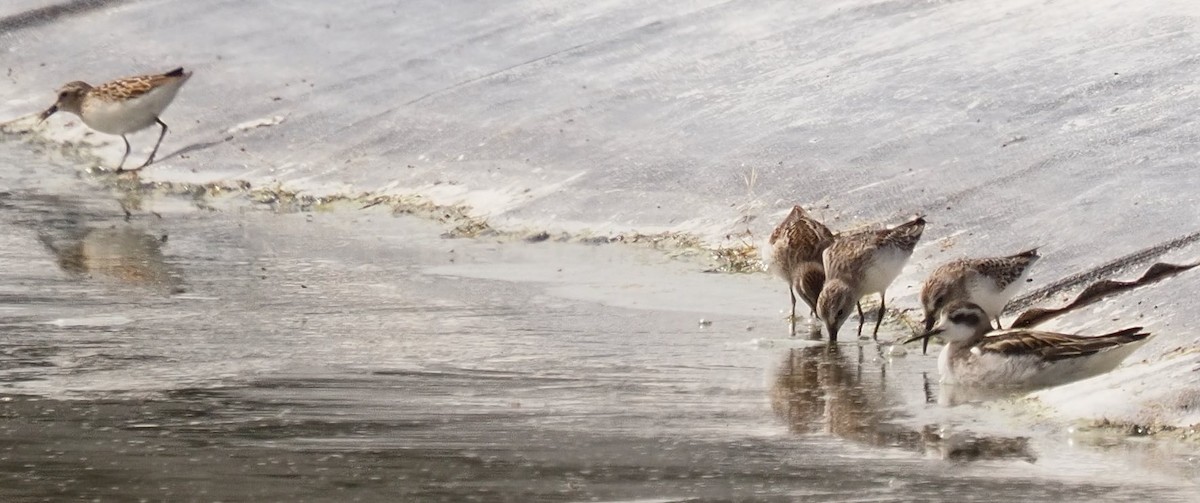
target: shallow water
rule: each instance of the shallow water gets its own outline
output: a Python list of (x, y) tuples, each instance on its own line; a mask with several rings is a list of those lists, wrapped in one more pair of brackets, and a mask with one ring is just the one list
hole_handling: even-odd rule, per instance
[(11, 185), (0, 200), (0, 368), (0, 500), (13, 501), (82, 499), (236, 501), (622, 501), (764, 500), (884, 501), (899, 500), (987, 501), (999, 494), (1023, 500), (1195, 500), (1198, 463), (1188, 450), (1142, 446), (1119, 439), (1104, 448), (1031, 427), (1009, 411), (938, 406), (931, 357), (884, 358), (882, 348), (849, 340), (834, 347), (787, 339), (778, 314), (779, 288), (767, 277), (704, 274), (695, 263), (632, 247), (444, 239), (440, 227), (417, 219), (345, 206), (332, 212), (280, 214), (233, 199), (204, 201), (126, 191), (62, 166), (39, 164), (17, 144), (0, 144), (0, 170)]

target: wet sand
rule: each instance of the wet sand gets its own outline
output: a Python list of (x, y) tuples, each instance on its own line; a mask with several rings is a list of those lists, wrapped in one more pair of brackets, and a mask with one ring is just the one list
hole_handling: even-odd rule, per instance
[(783, 289), (764, 275), (707, 274), (703, 263), (637, 247), (444, 238), (438, 224), (376, 210), (340, 207), (328, 212), (278, 214), (233, 197), (200, 203), (179, 197), (123, 195), (54, 171), (57, 182), (19, 184), (0, 198), (4, 239), (0, 256), (0, 501), (706, 501), (739, 500), (793, 501), (990, 500), (996, 495), (1032, 501), (1154, 500), (1194, 502), (1199, 468), (1191, 451), (1120, 440), (1097, 446), (1066, 436), (1058, 425), (1041, 424), (1015, 403), (950, 408), (938, 405), (932, 357), (886, 358), (884, 347), (848, 340), (833, 346), (786, 338)]

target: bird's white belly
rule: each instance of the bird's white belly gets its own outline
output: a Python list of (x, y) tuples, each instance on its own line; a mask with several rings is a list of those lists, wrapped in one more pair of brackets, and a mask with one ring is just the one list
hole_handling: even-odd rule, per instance
[[(1010, 292), (1000, 290), (996, 285), (995, 281), (988, 278), (977, 278), (967, 283), (968, 300), (978, 305), (982, 308), (989, 318), (994, 318), (1001, 312), (1012, 295), (1005, 295)], [(1015, 293), (1015, 288), (1011, 288), (1011, 293)]]
[(995, 318), (1002, 312), (1004, 308), (1020, 289), (1024, 283), (1024, 274), (1001, 291), (994, 280), (984, 277), (977, 277), (967, 283), (968, 300), (980, 306), (990, 318)]
[(899, 275), (912, 253), (894, 248), (882, 248), (877, 250), (872, 261), (865, 272), (860, 289), (862, 295), (880, 292), (884, 291)]
[(83, 122), (95, 130), (110, 134), (120, 135), (141, 130), (153, 125), (161, 113), (171, 102), (178, 90), (178, 86), (163, 86), (134, 99), (119, 101), (96, 101), (87, 104), (81, 115)]
[(785, 253), (780, 253), (780, 250), (775, 247), (767, 244), (764, 249), (768, 252), (763, 254), (764, 261), (767, 265), (768, 272), (777, 277), (790, 282), (791, 281), (790, 272), (790, 265), (788, 262), (788, 258)]
[(943, 382), (971, 386), (1023, 387), (1031, 384), (1042, 370), (1043, 364), (1035, 357), (1009, 356), (990, 354), (980, 356), (973, 353), (969, 358), (951, 361), (948, 351), (949, 344), (939, 359), (939, 369)]

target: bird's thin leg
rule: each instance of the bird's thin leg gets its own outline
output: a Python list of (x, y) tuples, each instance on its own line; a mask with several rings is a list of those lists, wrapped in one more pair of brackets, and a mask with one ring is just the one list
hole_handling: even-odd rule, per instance
[(795, 314), (796, 298), (795, 293), (793, 288), (789, 286), (789, 293), (791, 297), (791, 316), (789, 317), (790, 335), (795, 336), (796, 315)]
[(873, 337), (876, 341), (879, 328), (885, 313), (885, 296), (884, 292), (880, 292), (880, 306), (876, 322), (873, 333)]
[(161, 126), (161, 130), (160, 135), (154, 147), (147, 160), (140, 166), (136, 169), (144, 168), (152, 163), (164, 137), (168, 130), (168, 126), (160, 119), (156, 118), (156, 122)]
[(115, 171), (120, 174), (123, 170), (123, 165), (127, 158), (130, 152), (130, 145), (125, 135), (121, 135), (125, 145), (125, 151), (119, 164)]
[(864, 314), (861, 306), (861, 302), (857, 302), (856, 304), (860, 322), (858, 328), (857, 334), (861, 337), (862, 333), (862, 329), (864, 325)]

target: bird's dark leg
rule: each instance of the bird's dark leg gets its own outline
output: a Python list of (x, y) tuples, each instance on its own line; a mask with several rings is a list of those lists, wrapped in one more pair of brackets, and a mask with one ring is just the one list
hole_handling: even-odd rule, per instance
[(123, 165), (127, 158), (130, 152), (130, 145), (125, 135), (121, 135), (125, 145), (125, 151), (119, 164), (116, 169), (116, 173), (120, 173), (124, 171), (123, 169)]
[(168, 126), (160, 119), (156, 118), (156, 122), (161, 126), (161, 130), (160, 135), (151, 153), (146, 161), (136, 169), (144, 168), (152, 163), (164, 137), (168, 130)]
[(861, 337), (862, 333), (862, 329), (864, 324), (864, 314), (861, 306), (861, 302), (857, 302), (856, 304), (860, 322), (858, 328), (857, 334)]
[(880, 292), (880, 302), (881, 302), (876, 322), (873, 333), (873, 338), (877, 340), (877, 336), (879, 328), (885, 313), (885, 296), (884, 292)]

